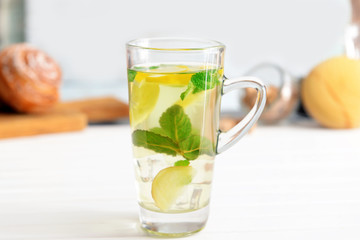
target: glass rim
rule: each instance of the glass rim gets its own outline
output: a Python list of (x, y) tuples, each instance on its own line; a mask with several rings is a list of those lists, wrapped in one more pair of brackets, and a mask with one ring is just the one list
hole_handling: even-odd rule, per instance
[[(225, 48), (224, 44), (218, 41), (199, 38), (174, 37), (151, 37), (147, 38), (140, 38), (129, 41), (126, 43), (126, 47), (132, 47), (149, 50), (171, 51), (198, 51), (212, 49), (216, 49)], [(169, 42), (173, 41), (186, 42), (184, 41), (192, 42), (205, 45), (207, 43), (208, 46), (198, 47), (151, 47), (149, 43), (152, 41), (167, 41)]]

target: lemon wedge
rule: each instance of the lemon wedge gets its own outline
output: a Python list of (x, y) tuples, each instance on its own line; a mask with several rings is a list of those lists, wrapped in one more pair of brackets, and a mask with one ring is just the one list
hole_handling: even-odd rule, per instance
[(155, 177), (152, 184), (152, 189), (151, 193), (157, 207), (158, 207), (163, 211), (169, 210), (176, 200), (180, 195), (184, 189), (186, 185), (190, 184), (195, 174), (194, 168), (190, 166), (175, 166), (173, 167), (169, 167), (161, 170)]
[(139, 82), (135, 80), (132, 86), (131, 92), (130, 107), (130, 121), (132, 126), (135, 126), (145, 120), (153, 110), (157, 102), (159, 96), (160, 88), (158, 84), (150, 82), (144, 80)]

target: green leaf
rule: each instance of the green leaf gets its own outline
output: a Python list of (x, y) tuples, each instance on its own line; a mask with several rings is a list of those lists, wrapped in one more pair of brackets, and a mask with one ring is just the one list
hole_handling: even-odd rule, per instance
[(200, 137), (199, 135), (192, 135), (183, 141), (179, 144), (182, 156), (188, 160), (195, 160), (199, 155), (203, 154), (212, 155), (210, 156), (215, 155), (215, 150), (211, 142), (211, 141), (204, 137)]
[(160, 153), (168, 154), (169, 155), (176, 156), (179, 151), (179, 148), (177, 144), (172, 140), (168, 137), (152, 132), (144, 130), (135, 130), (132, 134), (132, 140), (134, 145), (139, 147), (143, 147), (154, 151)]
[(212, 69), (210, 70), (206, 70), (196, 73), (192, 76), (187, 88), (180, 96), (180, 97), (183, 101), (185, 98), (190, 92), (194, 94), (203, 91), (214, 88), (216, 85), (220, 83), (220, 79), (221, 75), (220, 75), (218, 70), (216, 69)]
[(196, 135), (192, 135), (184, 141), (179, 144), (180, 148), (182, 152), (182, 156), (188, 160), (192, 160), (196, 159), (199, 155), (200, 145), (200, 136)]
[(176, 162), (175, 162), (174, 166), (188, 166), (190, 164), (189, 160), (180, 160)]
[(128, 80), (129, 82), (133, 82), (136, 76), (137, 72), (133, 70), (129, 69), (128, 70)]
[(161, 128), (165, 131), (166, 135), (170, 137), (174, 142), (179, 143), (185, 139), (190, 135), (191, 131), (191, 124), (190, 119), (185, 113), (182, 107), (178, 105), (173, 105), (164, 112), (160, 118), (159, 121)]
[(184, 100), (187, 95), (194, 91), (195, 87), (191, 81), (190, 81), (187, 88), (184, 92), (182, 92), (180, 96), (181, 100)]
[(206, 90), (211, 89), (215, 87), (218, 81), (218, 77), (217, 70), (211, 69), (213, 70), (202, 71), (195, 74), (191, 77), (191, 81), (194, 85), (195, 87), (195, 91), (197, 92)]
[(150, 70), (157, 69), (161, 66), (150, 66), (149, 68)]
[(135, 130), (132, 135), (133, 143), (135, 146), (147, 148), (159, 153), (167, 154), (173, 156), (179, 155), (183, 156), (186, 160), (176, 161), (175, 166), (186, 166), (190, 164), (188, 160), (195, 160), (199, 155), (204, 154), (211, 155), (209, 156), (215, 155), (215, 150), (214, 146), (210, 140), (195, 133), (199, 133), (200, 130), (192, 129), (190, 119), (185, 113), (182, 107), (178, 105), (173, 105), (166, 110), (159, 119), (160, 127), (151, 128), (150, 131), (142, 130)]
[(163, 131), (165, 130), (159, 127), (155, 127), (153, 128), (152, 128), (148, 131), (150, 131), (157, 134), (164, 136), (169, 137), (165, 131)]

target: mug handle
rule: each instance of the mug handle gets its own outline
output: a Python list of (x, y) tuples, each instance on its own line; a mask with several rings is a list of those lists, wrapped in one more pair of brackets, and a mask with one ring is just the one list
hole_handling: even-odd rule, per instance
[(225, 77), (224, 78), (221, 94), (222, 96), (229, 92), (237, 89), (244, 88), (255, 88), (257, 91), (257, 97), (256, 101), (254, 105), (250, 111), (245, 117), (245, 118), (232, 128), (226, 132), (221, 132), (219, 129), (217, 141), (216, 153), (219, 154), (227, 150), (241, 139), (251, 128), (256, 122), (259, 118), (265, 106), (266, 102), (266, 87), (258, 78), (254, 77), (240, 77), (230, 80)]

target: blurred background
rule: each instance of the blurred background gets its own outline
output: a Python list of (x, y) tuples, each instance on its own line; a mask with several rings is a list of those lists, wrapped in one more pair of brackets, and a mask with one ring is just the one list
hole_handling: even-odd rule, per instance
[[(344, 35), (351, 16), (350, 2), (343, 0), (275, 0), (271, 1), (263, 0), (241, 1), (227, 0), (220, 1), (210, 0), (172, 2), (164, 0), (145, 1), (91, 0), (50, 0), (0, 0), (0, 46), (3, 47), (11, 43), (26, 41), (43, 50), (59, 62), (63, 71), (61, 98), (65, 100), (101, 95), (114, 95), (127, 101), (127, 90), (125, 52), (125, 42), (139, 37), (166, 36), (198, 37), (221, 41), (227, 46), (225, 65), (225, 70), (228, 77), (240, 76), (260, 62), (270, 62), (278, 64), (298, 78), (306, 75), (313, 66), (325, 59), (344, 52)], [(232, 110), (238, 107), (235, 93), (231, 96), (224, 98), (223, 105), (224, 110)]]

